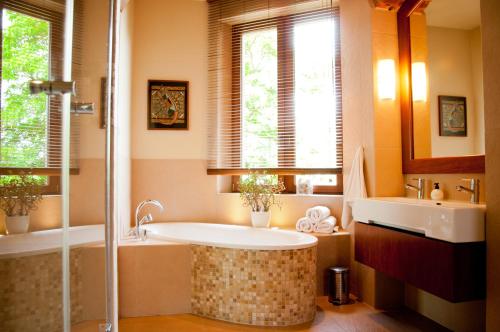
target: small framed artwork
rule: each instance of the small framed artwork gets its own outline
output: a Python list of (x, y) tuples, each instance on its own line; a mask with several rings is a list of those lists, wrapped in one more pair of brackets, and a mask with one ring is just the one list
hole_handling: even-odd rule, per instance
[(439, 136), (446, 136), (467, 137), (467, 120), (466, 97), (448, 96), (443, 96), (438, 96), (439, 118)]
[(159, 129), (165, 129), (188, 130), (188, 81), (148, 80), (148, 129), (152, 130)]

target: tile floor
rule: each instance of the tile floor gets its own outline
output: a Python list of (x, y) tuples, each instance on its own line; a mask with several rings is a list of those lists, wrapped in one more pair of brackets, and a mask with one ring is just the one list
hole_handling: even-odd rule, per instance
[[(171, 331), (180, 332), (228, 332), (232, 331), (236, 332), (275, 331), (283, 331), (342, 332), (358, 331), (377, 332), (407, 332), (420, 331), (431, 332), (450, 331), (432, 321), (409, 310), (394, 311), (388, 312), (376, 310), (365, 304), (357, 302), (349, 305), (335, 306), (329, 304), (326, 297), (319, 297), (316, 319), (310, 323), (291, 327), (269, 328), (255, 327), (240, 325), (208, 319), (188, 314), (165, 316), (130, 318), (121, 319), (119, 323), (120, 332), (138, 332), (142, 331), (155, 332)], [(72, 332), (97, 332), (97, 321), (80, 323), (72, 328)]]

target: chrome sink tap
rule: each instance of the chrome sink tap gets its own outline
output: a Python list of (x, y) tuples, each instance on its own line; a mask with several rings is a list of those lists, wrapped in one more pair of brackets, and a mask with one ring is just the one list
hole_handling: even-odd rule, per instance
[(425, 197), (425, 179), (423, 178), (414, 178), (413, 181), (417, 181), (417, 186), (412, 185), (410, 184), (406, 184), (405, 187), (407, 189), (412, 190), (417, 192), (417, 198), (420, 199), (424, 199)]
[(138, 239), (145, 240), (146, 238), (146, 230), (142, 230), (141, 227), (144, 223), (147, 223), (153, 221), (153, 218), (151, 214), (148, 214), (139, 219), (140, 211), (147, 205), (153, 205), (159, 208), (160, 212), (164, 210), (163, 206), (160, 202), (156, 200), (152, 200), (148, 199), (141, 202), (137, 207), (135, 213), (135, 228), (128, 233)]
[(471, 194), (470, 198), (470, 202), (474, 204), (478, 204), (479, 202), (479, 179), (462, 179), (462, 181), (468, 181), (469, 183), (469, 188), (465, 187), (461, 185), (456, 186), (456, 190), (462, 192), (467, 192)]

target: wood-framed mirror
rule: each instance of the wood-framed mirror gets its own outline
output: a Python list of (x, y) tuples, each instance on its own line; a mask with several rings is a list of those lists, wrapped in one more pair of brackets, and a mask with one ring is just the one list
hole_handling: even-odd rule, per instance
[(481, 51), (479, 0), (404, 0), (397, 13), (399, 52), (403, 174), (454, 173), (484, 173), (485, 166), (484, 145), (484, 128)]

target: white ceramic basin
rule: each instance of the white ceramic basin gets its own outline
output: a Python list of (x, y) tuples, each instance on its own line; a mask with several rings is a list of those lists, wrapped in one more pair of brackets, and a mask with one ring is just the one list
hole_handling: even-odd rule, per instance
[(352, 203), (353, 219), (359, 222), (377, 224), (420, 233), (428, 237), (455, 243), (485, 241), (485, 216), (486, 206), (482, 204), (475, 204), (453, 201), (440, 201), (422, 200), (400, 197), (382, 197), (378, 198), (357, 199)]

